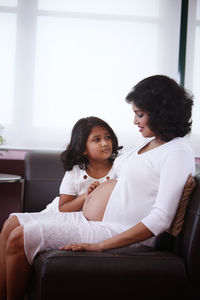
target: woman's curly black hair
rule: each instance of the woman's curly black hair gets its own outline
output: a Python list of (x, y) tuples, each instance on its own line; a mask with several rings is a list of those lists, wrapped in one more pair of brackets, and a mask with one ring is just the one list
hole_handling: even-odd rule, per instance
[(129, 103), (134, 103), (138, 108), (147, 112), (149, 117), (148, 124), (149, 128), (154, 132), (155, 136), (165, 141), (169, 141), (176, 137), (183, 137), (191, 131), (191, 126), (192, 124), (191, 117), (193, 101), (193, 96), (191, 95), (182, 87), (174, 80), (166, 76), (162, 75), (155, 75), (144, 79), (137, 84), (133, 88), (126, 97), (126, 101)]
[(65, 151), (61, 152), (61, 159), (63, 166), (66, 171), (72, 170), (74, 165), (79, 165), (80, 169), (86, 169), (88, 164), (88, 158), (84, 153), (86, 149), (86, 143), (89, 136), (93, 128), (97, 126), (104, 128), (109, 132), (112, 141), (112, 145), (113, 149), (111, 157), (109, 158), (111, 162), (115, 159), (118, 154), (118, 150), (119, 150), (123, 147), (118, 145), (118, 140), (112, 128), (103, 120), (96, 117), (92, 116), (90, 117), (82, 118), (76, 122), (72, 130), (70, 143), (68, 145)]

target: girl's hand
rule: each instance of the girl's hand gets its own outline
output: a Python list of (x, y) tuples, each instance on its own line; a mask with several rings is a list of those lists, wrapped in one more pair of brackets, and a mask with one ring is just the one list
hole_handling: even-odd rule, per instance
[(100, 185), (99, 181), (96, 181), (91, 184), (90, 185), (87, 191), (87, 195), (88, 195), (99, 185)]
[(60, 247), (59, 250), (63, 250), (68, 251), (68, 250), (75, 251), (95, 251), (100, 252), (102, 251), (99, 244), (91, 244), (85, 243), (82, 243), (78, 244), (73, 244)]

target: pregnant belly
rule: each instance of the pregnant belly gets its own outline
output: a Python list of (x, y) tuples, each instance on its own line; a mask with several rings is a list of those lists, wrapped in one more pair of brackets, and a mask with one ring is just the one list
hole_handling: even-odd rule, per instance
[(116, 179), (111, 179), (113, 180), (106, 181), (101, 184), (92, 192), (88, 195), (84, 203), (83, 208), (83, 213), (86, 218), (91, 221), (101, 221), (103, 218), (104, 213), (111, 194), (115, 186), (117, 181)]

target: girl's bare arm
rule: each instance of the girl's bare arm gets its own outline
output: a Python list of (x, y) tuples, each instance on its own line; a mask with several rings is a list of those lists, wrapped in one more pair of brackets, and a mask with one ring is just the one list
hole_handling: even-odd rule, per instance
[(59, 211), (62, 212), (67, 212), (80, 211), (82, 208), (86, 198), (88, 194), (89, 194), (100, 184), (98, 181), (94, 181), (89, 187), (86, 193), (83, 194), (79, 196), (75, 196), (63, 194), (60, 195), (59, 204)]
[(67, 212), (80, 211), (82, 208), (84, 202), (86, 198), (86, 193), (83, 194), (79, 196), (75, 196), (62, 194), (60, 195), (59, 204), (59, 211), (62, 212)]

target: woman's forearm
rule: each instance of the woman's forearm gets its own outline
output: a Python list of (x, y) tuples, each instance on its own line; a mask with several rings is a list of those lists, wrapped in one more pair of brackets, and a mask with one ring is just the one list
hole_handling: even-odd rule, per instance
[(127, 246), (131, 244), (140, 242), (145, 240), (154, 236), (154, 234), (141, 222), (139, 222), (139, 223), (127, 230), (110, 238), (99, 243), (99, 250), (102, 251), (120, 247)]

